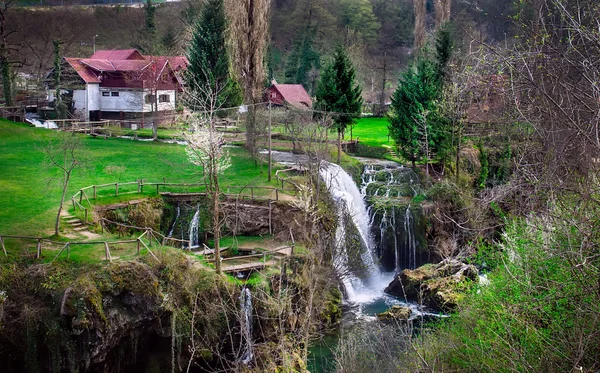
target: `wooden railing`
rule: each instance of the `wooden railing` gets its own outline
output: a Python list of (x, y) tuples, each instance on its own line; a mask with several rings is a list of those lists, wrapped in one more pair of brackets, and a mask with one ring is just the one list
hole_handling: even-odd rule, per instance
[(12, 235), (0, 235), (0, 245), (5, 256), (8, 256), (5, 243), (5, 239), (16, 239), (34, 241), (36, 242), (36, 251), (35, 258), (38, 259), (42, 258), (43, 243), (47, 243), (55, 245), (64, 245), (54, 257), (51, 262), (53, 262), (66, 250), (68, 259), (70, 258), (71, 246), (78, 245), (103, 245), (105, 250), (105, 257), (107, 261), (112, 262), (112, 257), (110, 251), (110, 246), (113, 245), (133, 243), (137, 243), (137, 255), (140, 255), (142, 245), (152, 257), (158, 262), (161, 262), (158, 258), (145, 242), (141, 239), (147, 236), (146, 239), (151, 243), (153, 237), (151, 231), (147, 230), (144, 233), (135, 239), (112, 241), (74, 241), (64, 242), (52, 241), (50, 238)]
[[(206, 183), (168, 183), (163, 177), (163, 182), (146, 182), (142, 179), (130, 182), (119, 182), (94, 185), (82, 188), (71, 197), (73, 208), (84, 212), (84, 216), (83, 220), (84, 224), (88, 224), (89, 210), (94, 207), (89, 199), (97, 200), (99, 189), (109, 188), (114, 190), (114, 196), (118, 196), (121, 188), (125, 186), (137, 185), (135, 190), (126, 192), (127, 194), (134, 193), (140, 194), (144, 192), (144, 187), (156, 187), (156, 193), (159, 194), (162, 186), (163, 193), (168, 188), (195, 188), (202, 189), (206, 187)], [(232, 198), (247, 197), (252, 200), (258, 199), (260, 200), (279, 201), (280, 195), (283, 191), (276, 187), (256, 186), (228, 186), (222, 188), (222, 195), (227, 198)], [(199, 192), (183, 192), (186, 194), (192, 194), (200, 196), (206, 195), (205, 191)], [(92, 195), (90, 199), (87, 192), (91, 190)], [(288, 181), (287, 182), (296, 188), (296, 184)], [(239, 191), (236, 193), (231, 193), (231, 189)], [(88, 207), (84, 206), (84, 201), (87, 202)], [(180, 194), (182, 192), (174, 192)], [(265, 191), (267, 193), (260, 193)]]

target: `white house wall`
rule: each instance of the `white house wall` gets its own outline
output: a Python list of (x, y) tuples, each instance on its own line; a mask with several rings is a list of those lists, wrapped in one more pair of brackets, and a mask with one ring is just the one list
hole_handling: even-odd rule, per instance
[(78, 118), (82, 119), (86, 119), (86, 90), (73, 90), (73, 106), (75, 110), (74, 115)]
[(89, 84), (86, 86), (87, 94), (87, 99), (88, 103), (87, 108), (88, 111), (92, 111), (101, 110), (100, 103), (100, 96), (101, 98), (99, 84)]
[[(164, 111), (175, 110), (176, 106), (175, 98), (176, 96), (175, 90), (157, 90), (157, 97), (156, 101), (158, 104), (158, 111)], [(162, 95), (169, 95), (169, 102), (159, 102), (158, 98)], [(152, 112), (152, 105), (148, 103), (144, 105), (144, 112)], [(145, 90), (145, 95), (151, 94), (151, 90)]]
[[(101, 88), (99, 94), (100, 111), (115, 112), (132, 112), (139, 113), (143, 110), (145, 112), (152, 112), (152, 104), (144, 102), (147, 95), (151, 94), (151, 90), (147, 89), (142, 92), (141, 90), (133, 90)], [(176, 105), (175, 100), (176, 94), (175, 90), (159, 90), (156, 96), (169, 95), (169, 102), (158, 102), (158, 111), (162, 111), (175, 110)], [(113, 92), (118, 92), (119, 96), (112, 96)], [(103, 95), (103, 91), (107, 93), (107, 96)]]

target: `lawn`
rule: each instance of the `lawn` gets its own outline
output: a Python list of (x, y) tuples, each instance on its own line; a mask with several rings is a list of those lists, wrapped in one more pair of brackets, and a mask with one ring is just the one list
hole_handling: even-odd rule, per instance
[(394, 146), (394, 141), (388, 138), (388, 128), (389, 122), (387, 118), (366, 117), (368, 118), (360, 118), (352, 130), (353, 139), (358, 138), (360, 143), (369, 146), (380, 147), (384, 145), (390, 146)]
[[(0, 120), (0, 234), (21, 234), (38, 235), (44, 233), (48, 234), (52, 227), (60, 197), (59, 173), (46, 165), (45, 146), (57, 137), (57, 133), (49, 130), (33, 128), (26, 125)], [(85, 136), (83, 140), (84, 151), (88, 160), (87, 167), (75, 170), (69, 189), (69, 197), (84, 186), (114, 182), (124, 182), (144, 179), (148, 182), (160, 181), (193, 183), (202, 181), (199, 168), (190, 163), (187, 159), (184, 145), (144, 142), (122, 139), (109, 139), (93, 138)], [(229, 148), (232, 159), (231, 165), (221, 177), (221, 186), (276, 186), (275, 177), (271, 183), (267, 184), (266, 165), (256, 164), (254, 159), (243, 148)]]

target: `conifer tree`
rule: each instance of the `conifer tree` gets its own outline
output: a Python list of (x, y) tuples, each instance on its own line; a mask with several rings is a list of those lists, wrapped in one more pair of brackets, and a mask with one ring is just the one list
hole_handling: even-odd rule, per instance
[[(188, 103), (192, 109), (198, 109), (198, 105), (205, 106), (209, 103), (213, 108), (238, 106), (241, 102), (241, 94), (239, 86), (231, 77), (230, 72), (229, 56), (226, 46), (226, 36), (227, 24), (223, 0), (209, 0), (202, 11), (200, 18), (196, 24), (188, 54), (189, 65), (185, 76), (190, 92)], [(210, 103), (206, 102), (213, 96), (217, 102)]]
[(319, 108), (327, 111), (337, 113), (333, 115), (335, 128), (338, 133), (338, 165), (341, 160), (341, 137), (346, 128), (354, 122), (356, 116), (360, 115), (362, 104), (362, 91), (355, 80), (355, 71), (353, 66), (345, 51), (342, 47), (338, 47), (333, 60), (324, 70), (317, 88), (316, 97)]

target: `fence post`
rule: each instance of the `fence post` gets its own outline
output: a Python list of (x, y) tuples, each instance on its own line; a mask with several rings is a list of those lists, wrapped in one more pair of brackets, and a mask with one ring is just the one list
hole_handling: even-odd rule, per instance
[(269, 199), (269, 215), (268, 219), (269, 229), (269, 234), (271, 235), (273, 234), (272, 225), (272, 201), (273, 200)]
[(137, 255), (141, 254), (140, 253), (140, 240), (138, 237), (137, 242)]
[(111, 258), (108, 244), (107, 242), (104, 242), (105, 248), (105, 252), (106, 260), (110, 262), (111, 262)]
[(86, 207), (84, 210), (84, 225), (87, 225), (88, 215), (88, 210)]
[(75, 200), (72, 196), (71, 200), (72, 200), (73, 209), (75, 209)]
[(96, 199), (97, 197), (96, 187), (97, 186), (93, 185), (93, 198)]
[(39, 259), (41, 256), (42, 247), (41, 246), (41, 240), (39, 239), (38, 238), (37, 242), (36, 259)]
[(140, 179), (140, 190), (142, 194), (143, 192), (144, 183), (143, 185), (143, 179)]
[(279, 195), (278, 188), (275, 188), (276, 201), (280, 200), (279, 199)]
[(158, 195), (159, 191), (159, 185), (157, 182), (156, 187), (156, 192)]
[(139, 195), (140, 191), (140, 180), (138, 180), (137, 183), (137, 192)]
[(118, 183), (119, 182), (115, 183), (116, 192), (116, 196), (118, 196)]
[(3, 239), (1, 235), (0, 237), (0, 243), (2, 247), (3, 253), (4, 251), (5, 256), (7, 256), (7, 252), (5, 248), (4, 240)]
[(80, 189), (79, 194), (79, 201), (80, 205), (82, 203), (83, 193), (82, 189)]
[(251, 191), (251, 199), (254, 199), (254, 188), (252, 187), (250, 187)]
[(70, 259), (70, 243), (67, 243), (67, 259)]

